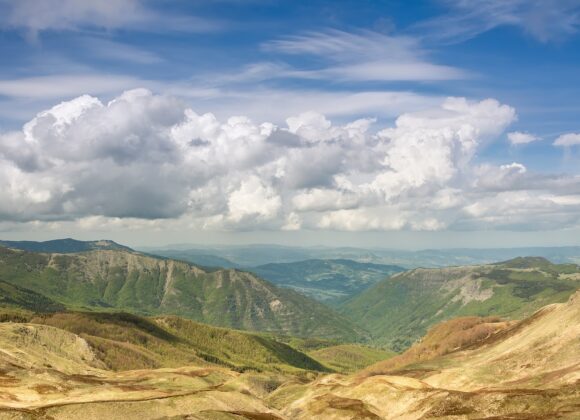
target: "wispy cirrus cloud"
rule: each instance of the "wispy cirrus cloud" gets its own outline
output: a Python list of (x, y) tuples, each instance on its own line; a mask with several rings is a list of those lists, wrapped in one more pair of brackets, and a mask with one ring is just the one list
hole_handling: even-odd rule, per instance
[(580, 28), (580, 2), (575, 0), (443, 0), (441, 2), (449, 11), (445, 14), (434, 17), (415, 25), (414, 30), (422, 34), (427, 40), (452, 43), (464, 41), (501, 26), (511, 26), (519, 28), (523, 31), (539, 41), (545, 43), (564, 39), (578, 32)]
[(0, 28), (7, 29), (22, 29), (32, 38), (36, 38), (42, 31), (77, 31), (89, 29), (96, 30), (133, 29), (151, 32), (177, 31), (192, 32), (202, 32), (213, 31), (221, 28), (222, 24), (217, 21), (189, 15), (172, 14), (160, 11), (151, 7), (149, 2), (137, 0), (93, 1), (75, 0), (0, 0)]
[(428, 54), (423, 49), (418, 39), (405, 36), (393, 36), (371, 31), (347, 32), (336, 30), (328, 30), (320, 32), (310, 32), (281, 38), (263, 44), (262, 49), (267, 52), (276, 54), (312, 57), (323, 64), (308, 69), (300, 68), (281, 68), (276, 76), (310, 79), (327, 79), (335, 81), (426, 81), (462, 79), (469, 77), (468, 72), (454, 67), (437, 64), (428, 59)]

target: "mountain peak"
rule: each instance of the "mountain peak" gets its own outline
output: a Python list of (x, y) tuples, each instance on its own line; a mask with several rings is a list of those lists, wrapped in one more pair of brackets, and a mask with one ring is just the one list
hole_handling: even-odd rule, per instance
[(34, 252), (55, 253), (60, 253), (64, 254), (91, 251), (94, 250), (121, 250), (131, 252), (135, 252), (130, 248), (107, 239), (91, 241), (83, 241), (70, 238), (63, 239), (59, 239), (44, 241), (0, 241), (0, 246)]
[(501, 265), (510, 268), (536, 268), (549, 266), (554, 265), (549, 260), (543, 257), (535, 256), (530, 256), (528, 257), (518, 257), (505, 261), (499, 263), (496, 265)]

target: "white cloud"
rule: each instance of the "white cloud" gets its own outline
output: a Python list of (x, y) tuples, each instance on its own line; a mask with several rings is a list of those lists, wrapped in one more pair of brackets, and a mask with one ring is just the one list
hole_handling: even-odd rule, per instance
[(326, 79), (335, 81), (423, 81), (462, 79), (468, 77), (467, 72), (451, 67), (433, 63), (428, 60), (417, 39), (403, 36), (392, 36), (370, 31), (364, 31), (353, 33), (336, 30), (330, 30), (323, 32), (311, 32), (279, 39), (264, 44), (264, 50), (275, 53), (299, 55), (314, 55), (326, 61), (325, 65), (316, 69), (293, 69), (289, 66), (279, 67), (270, 73), (270, 78), (277, 77), (315, 79)]
[(256, 176), (251, 176), (242, 181), (239, 188), (231, 193), (228, 201), (229, 217), (235, 222), (239, 222), (248, 217), (254, 218), (257, 217), (266, 219), (271, 219), (276, 216), (282, 205), (281, 200), (274, 189), (264, 184), (262, 180)]
[(580, 133), (568, 133), (566, 134), (560, 135), (554, 142), (555, 147), (556, 146), (562, 146), (564, 147), (569, 146), (580, 145)]
[(82, 93), (88, 93), (94, 95), (100, 95), (119, 91), (125, 89), (135, 88), (143, 85), (143, 81), (132, 77), (120, 75), (92, 74), (62, 74), (60, 75), (52, 75), (0, 80), (0, 95), (18, 98), (49, 99), (56, 99), (69, 97), (78, 95)]
[(557, 41), (572, 35), (577, 32), (580, 27), (580, 3), (576, 0), (490, 0), (483, 2), (464, 0), (446, 0), (445, 4), (449, 7), (449, 13), (427, 20), (416, 25), (416, 29), (423, 33), (426, 39), (448, 42), (460, 42), (501, 26), (511, 26), (519, 28), (541, 42)]
[(515, 131), (516, 132), (511, 132), (507, 134), (508, 140), (514, 145), (518, 145), (531, 143), (536, 141), (541, 140), (541, 138), (532, 134), (523, 132)]
[(32, 37), (36, 37), (39, 32), (50, 30), (62, 30), (76, 31), (88, 28), (101, 30), (122, 29), (136, 29), (148, 31), (161, 31), (174, 30), (196, 32), (215, 30), (219, 25), (215, 22), (191, 16), (170, 15), (153, 9), (148, 6), (146, 1), (137, 0), (94, 1), (74, 0), (0, 0), (0, 27), (7, 29), (26, 29)]
[(451, 97), (428, 111), (403, 113), (390, 128), (374, 129), (375, 120), (366, 118), (338, 126), (326, 117), (311, 111), (287, 118), (285, 127), (269, 123), (258, 124), (243, 115), (222, 121), (212, 114), (198, 114), (177, 98), (139, 89), (128, 91), (106, 103), (87, 95), (66, 101), (38, 114), (19, 131), (0, 134), (0, 221), (53, 223), (78, 220), (95, 230), (95, 225), (146, 226), (149, 230), (168, 225), (177, 230), (197, 229), (228, 230), (268, 229), (273, 230), (327, 229), (351, 231), (368, 230), (423, 230), (491, 228), (527, 228), (572, 226), (579, 223), (580, 177), (533, 174), (518, 162), (496, 165), (475, 163), (474, 157), (485, 144), (499, 138), (516, 117), (515, 110), (492, 99), (477, 102)]

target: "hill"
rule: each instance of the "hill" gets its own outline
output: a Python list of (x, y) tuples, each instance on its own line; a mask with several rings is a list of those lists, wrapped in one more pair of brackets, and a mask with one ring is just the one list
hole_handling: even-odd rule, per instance
[[(488, 331), (487, 338), (467, 340), (464, 347), (439, 357), (433, 354), (431, 358), (395, 369), (380, 369), (376, 366), (370, 368), (371, 374), (346, 376), (332, 375), (321, 377), (307, 384), (287, 384), (280, 387), (269, 396), (267, 401), (290, 419), (328, 418), (339, 419), (427, 419), (431, 418), (452, 419), (547, 419), (558, 418), (575, 419), (580, 414), (578, 388), (580, 377), (580, 363), (578, 352), (580, 345), (580, 293), (576, 293), (565, 303), (548, 305), (525, 320)], [(449, 331), (449, 325), (432, 330), (431, 340), (445, 332), (440, 338), (443, 346), (459, 337)], [(476, 322), (472, 320), (462, 322), (469, 330), (488, 321)]]
[(31, 290), (14, 285), (0, 280), (0, 308), (5, 308), (22, 309), (37, 312), (52, 312), (64, 310), (64, 305)]
[(391, 358), (397, 354), (393, 352), (355, 344), (342, 344), (340, 345), (331, 346), (308, 352), (309, 356), (335, 371), (343, 373), (351, 373), (359, 370), (383, 360)]
[(543, 258), (518, 258), (504, 263), (478, 266), (452, 267), (441, 269), (416, 269), (395, 275), (384, 280), (344, 303), (338, 310), (370, 331), (375, 341), (395, 350), (401, 350), (409, 346), (426, 333), (427, 329), (434, 324), (454, 317), (469, 316), (500, 316), (519, 320), (546, 304), (564, 301), (580, 287), (580, 268), (574, 264), (553, 264)]
[(356, 262), (351, 260), (341, 259), (326, 260), (315, 259), (288, 263), (273, 263), (250, 268), (252, 272), (269, 281), (280, 286), (291, 288), (320, 301), (331, 304), (339, 302), (362, 291), (389, 276), (405, 270), (398, 266)]
[(0, 241), (0, 246), (33, 252), (54, 253), (75, 253), (96, 250), (119, 250), (132, 251), (131, 248), (121, 245), (111, 240), (81, 241), (69, 238), (63, 239), (44, 241), (40, 242), (36, 241)]
[(145, 315), (164, 314), (177, 315), (214, 325), (239, 329), (263, 331), (279, 334), (299, 336), (316, 336), (351, 341), (360, 339), (364, 331), (325, 306), (291, 290), (277, 287), (249, 273), (235, 270), (218, 270), (209, 272), (184, 262), (158, 258), (130, 252), (113, 250), (90, 251), (77, 254), (45, 254), (14, 250), (0, 247), (0, 278), (9, 283), (38, 292), (70, 308), (108, 310), (124, 310)]
[(307, 355), (287, 345), (267, 336), (211, 326), (174, 316), (166, 316), (147, 318), (125, 313), (58, 312), (49, 314), (28, 314), (26, 322), (37, 329), (42, 325), (54, 328), (54, 335), (60, 329), (81, 337), (88, 345), (99, 365), (104, 368), (116, 371), (135, 369), (171, 368), (189, 365), (204, 366), (219, 365), (238, 371), (254, 370), (259, 371), (299, 372), (301, 370), (322, 371), (329, 370)]
[[(564, 303), (547, 305), (523, 321), (507, 323), (496, 319), (462, 318), (438, 325), (419, 343), (407, 352), (411, 357), (392, 365), (381, 362), (362, 372), (351, 375), (317, 372), (318, 364), (306, 355), (264, 336), (206, 326), (174, 317), (144, 318), (126, 314), (58, 313), (39, 316), (29, 313), (28, 323), (0, 323), (0, 417), (10, 419), (50, 418), (56, 420), (79, 418), (87, 419), (140, 420), (144, 418), (239, 419), (267, 420), (286, 419), (440, 419), (578, 418), (580, 398), (577, 385), (580, 378), (580, 291)], [(305, 347), (322, 345), (324, 341), (308, 339), (300, 344)], [(137, 370), (128, 370), (127, 360), (135, 360)], [(162, 367), (150, 369), (146, 356)], [(339, 347), (327, 349), (333, 358)], [(340, 350), (357, 351), (355, 345)]]
[[(0, 384), (0, 419), (35, 419), (40, 418), (63, 419), (118, 419), (169, 418), (199, 415), (192, 418), (246, 418), (241, 413), (252, 413), (259, 418), (276, 418), (273, 411), (258, 398), (289, 380), (300, 381), (317, 374), (303, 369), (320, 366), (307, 356), (274, 341), (253, 335), (193, 324), (167, 329), (153, 321), (126, 315), (108, 315), (102, 318), (89, 314), (59, 314), (49, 316), (46, 321), (75, 329), (83, 329), (97, 335), (84, 332), (79, 335), (53, 326), (34, 323), (0, 323), (0, 368), (2, 373)], [(145, 368), (143, 362), (147, 356), (157, 356), (162, 365), (184, 365), (179, 367)], [(139, 370), (126, 370), (141, 364)], [(116, 369), (111, 370), (111, 363), (117, 363)], [(133, 359), (133, 364), (122, 366)], [(223, 367), (229, 365), (237, 370)], [(239, 371), (249, 369), (245, 374)], [(210, 348), (212, 353), (205, 353)]]

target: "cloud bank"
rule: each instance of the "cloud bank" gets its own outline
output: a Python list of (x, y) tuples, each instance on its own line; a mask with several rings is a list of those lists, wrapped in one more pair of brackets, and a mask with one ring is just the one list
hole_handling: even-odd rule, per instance
[(230, 230), (270, 229), (275, 230), (324, 229), (354, 231), (376, 230), (507, 229), (548, 229), (577, 226), (580, 218), (580, 177), (531, 173), (522, 163), (510, 162), (498, 166), (479, 162), (476, 155), (483, 147), (501, 137), (516, 117), (515, 109), (491, 99), (474, 102), (461, 98), (449, 98), (433, 109), (400, 115), (392, 126), (376, 130), (372, 119), (360, 119), (344, 125), (333, 125), (324, 115), (309, 112), (287, 118), (285, 127), (267, 123), (257, 124), (240, 115), (221, 122), (211, 113), (199, 115), (176, 97), (156, 95), (145, 89), (134, 89), (106, 103), (86, 94), (41, 112), (19, 131), (0, 134), (0, 221), (16, 222), (77, 220), (86, 224), (127, 219), (139, 224), (161, 219), (193, 229)]

